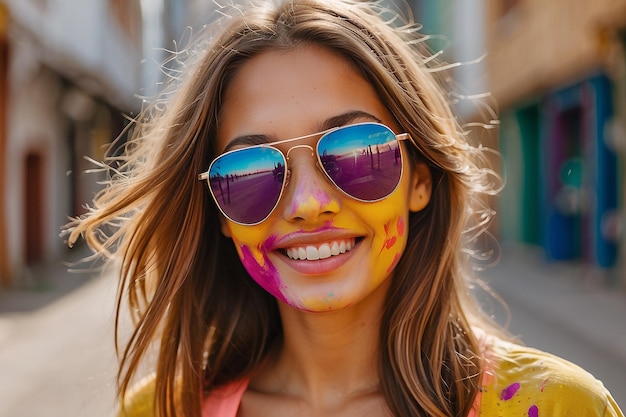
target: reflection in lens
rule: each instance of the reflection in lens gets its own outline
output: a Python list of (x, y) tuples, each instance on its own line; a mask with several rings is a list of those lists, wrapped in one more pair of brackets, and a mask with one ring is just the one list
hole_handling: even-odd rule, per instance
[(278, 200), (281, 192), (285, 170), (285, 161), (281, 153), (277, 150), (269, 147), (260, 146), (235, 150), (221, 156), (214, 161), (209, 170), (209, 181), (212, 194), (226, 216), (236, 222), (247, 224), (259, 223), (272, 211)]
[(373, 201), (381, 199), (392, 193), (398, 185), (402, 170), (402, 162), (399, 142), (395, 138), (395, 134), (383, 125), (373, 124), (361, 124), (345, 127), (329, 133), (320, 140), (318, 146), (318, 153), (321, 164), (328, 175), (337, 186), (348, 194), (360, 200)]

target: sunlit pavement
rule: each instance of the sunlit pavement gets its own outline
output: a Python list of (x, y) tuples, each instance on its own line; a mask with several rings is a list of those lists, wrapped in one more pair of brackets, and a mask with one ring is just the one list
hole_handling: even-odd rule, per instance
[[(108, 417), (114, 415), (115, 406), (114, 395), (116, 364), (113, 340), (113, 312), (116, 288), (115, 276), (109, 274), (95, 273), (91, 275), (68, 275), (65, 267), (60, 265), (49, 268), (48, 276), (41, 288), (1, 293), (0, 301), (0, 417), (33, 417), (37, 416), (64, 417)], [(81, 286), (69, 281), (83, 280)], [(36, 272), (43, 273), (40, 267)]]
[[(117, 281), (112, 272), (78, 276), (68, 274), (65, 267), (58, 265), (47, 269), (35, 270), (34, 274), (46, 274), (42, 285), (24, 291), (0, 292), (0, 417), (32, 417), (37, 416), (60, 417), (110, 417), (116, 408), (114, 397), (116, 363), (113, 342), (113, 313)], [(486, 272), (487, 281), (508, 303), (512, 316), (510, 330), (521, 337), (526, 344), (555, 353), (577, 363), (594, 374), (611, 390), (622, 408), (626, 405), (626, 294), (622, 291), (602, 289), (580, 265), (546, 264), (537, 250), (523, 247), (506, 248), (500, 264)], [(491, 299), (486, 305), (501, 322), (507, 320), (503, 308)]]

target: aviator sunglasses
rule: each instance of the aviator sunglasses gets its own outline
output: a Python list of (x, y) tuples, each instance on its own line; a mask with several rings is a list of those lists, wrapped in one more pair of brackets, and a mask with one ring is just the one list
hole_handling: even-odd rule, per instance
[[(256, 225), (268, 218), (278, 204), (289, 180), (289, 171), (287, 167), (290, 152), (297, 148), (307, 148), (316, 154), (318, 167), (337, 188), (350, 197), (363, 202), (373, 202), (381, 200), (393, 193), (399, 184), (402, 174), (402, 153), (399, 141), (409, 139), (409, 134), (405, 133), (396, 135), (390, 128), (382, 124), (369, 122), (343, 126), (305, 136), (231, 150), (220, 155), (212, 161), (207, 171), (198, 175), (199, 180), (206, 180), (212, 196), (223, 215), (230, 220), (241, 225)], [(303, 144), (292, 146), (284, 153), (275, 146), (308, 139), (320, 134), (315, 147)]]

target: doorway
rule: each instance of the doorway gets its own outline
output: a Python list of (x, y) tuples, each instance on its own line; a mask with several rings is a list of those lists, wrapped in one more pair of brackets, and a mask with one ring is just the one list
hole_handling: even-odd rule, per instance
[(43, 260), (44, 254), (44, 158), (40, 153), (34, 152), (29, 152), (25, 158), (24, 169), (24, 229), (25, 245), (24, 250), (25, 264), (31, 265)]

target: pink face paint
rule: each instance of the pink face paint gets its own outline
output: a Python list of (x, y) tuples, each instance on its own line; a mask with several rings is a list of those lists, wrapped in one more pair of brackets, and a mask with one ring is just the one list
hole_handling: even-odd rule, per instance
[(241, 246), (241, 261), (244, 267), (253, 279), (264, 289), (278, 299), (286, 303), (287, 301), (281, 290), (282, 286), (278, 272), (274, 266), (269, 260), (264, 251), (263, 253), (264, 265), (260, 265), (255, 258), (248, 246)]
[(400, 216), (397, 221), (396, 227), (399, 235), (402, 236), (404, 235), (404, 230), (405, 226), (404, 219), (402, 216)]
[[(393, 236), (389, 237), (390, 233), (390, 226), (391, 222), (384, 225), (385, 236), (385, 240), (380, 252), (381, 252), (385, 249), (389, 250), (390, 249), (394, 246), (397, 240), (397, 236)], [(402, 217), (400, 217), (396, 223), (398, 225), (399, 223), (403, 229), (403, 222), (400, 221)], [(401, 237), (403, 235), (402, 234), (398, 228), (398, 232)]]
[(397, 239), (396, 236), (393, 236), (385, 241), (385, 245), (383, 246), (387, 249), (391, 249), (390, 248), (395, 245)]
[(277, 235), (271, 235), (261, 244), (259, 248), (263, 254), (267, 253), (274, 245), (278, 237)]
[(528, 417), (538, 417), (539, 415), (538, 408), (536, 405), (532, 405), (528, 410)]
[[(305, 205), (314, 205), (318, 207), (324, 207), (330, 204), (332, 200), (329, 195), (318, 187), (309, 187), (309, 190), (305, 189), (309, 186), (303, 181), (297, 185), (295, 192), (296, 197), (293, 202), (291, 207), (292, 213), (296, 213)], [(305, 198), (302, 196), (308, 196)]]
[(392, 263), (387, 270), (387, 273), (389, 273), (395, 268), (398, 263), (400, 258), (400, 254), (398, 253), (396, 253), (394, 257), (394, 259)]
[(511, 399), (517, 392), (520, 389), (521, 385), (517, 382), (516, 382), (503, 389), (501, 393), (500, 399), (506, 401)]
[(319, 202), (322, 207), (329, 205), (331, 203), (331, 199), (329, 195), (325, 192), (319, 189), (318, 188), (314, 194), (314, 198)]

